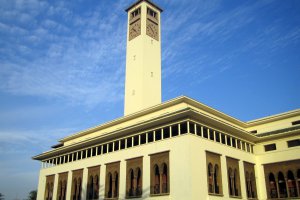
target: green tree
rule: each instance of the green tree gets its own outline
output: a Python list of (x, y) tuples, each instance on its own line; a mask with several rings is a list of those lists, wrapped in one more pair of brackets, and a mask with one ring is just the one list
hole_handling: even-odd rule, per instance
[(4, 200), (4, 196), (1, 192), (0, 195), (0, 200)]
[(37, 190), (32, 190), (34, 191), (30, 191), (28, 196), (26, 200), (36, 200), (37, 198)]

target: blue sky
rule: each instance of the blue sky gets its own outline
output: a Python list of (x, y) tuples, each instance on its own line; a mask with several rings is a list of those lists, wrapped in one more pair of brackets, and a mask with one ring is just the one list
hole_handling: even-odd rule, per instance
[[(62, 137), (122, 116), (123, 112), (126, 45), (126, 23), (127, 17), (124, 9), (134, 1), (128, 0), (101, 1), (93, 0), (76, 0), (72, 1), (52, 0), (0, 0), (0, 181), (0, 192), (5, 194), (7, 199), (22, 198), (31, 190), (37, 188), (39, 162), (30, 160), (32, 156), (47, 150)], [(164, 10), (162, 17), (162, 80), (163, 102), (181, 95), (188, 96), (232, 116), (245, 121), (300, 108), (300, 0), (191, 0), (187, 1), (173, 0), (156, 0)]]

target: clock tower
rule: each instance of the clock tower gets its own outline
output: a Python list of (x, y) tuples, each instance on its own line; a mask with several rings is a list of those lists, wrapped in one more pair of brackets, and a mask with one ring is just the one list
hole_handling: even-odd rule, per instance
[(161, 29), (160, 14), (163, 10), (149, 0), (138, 0), (126, 10), (128, 14), (127, 46), (126, 65), (125, 94), (125, 99), (124, 114), (127, 115), (161, 103)]

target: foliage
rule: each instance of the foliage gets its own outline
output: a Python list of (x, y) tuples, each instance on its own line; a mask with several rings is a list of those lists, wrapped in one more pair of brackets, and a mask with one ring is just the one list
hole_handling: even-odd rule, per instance
[(31, 191), (30, 191), (28, 196), (26, 200), (36, 200), (37, 198), (37, 191), (35, 190)]
[(0, 200), (4, 200), (4, 196), (1, 192), (0, 195)]

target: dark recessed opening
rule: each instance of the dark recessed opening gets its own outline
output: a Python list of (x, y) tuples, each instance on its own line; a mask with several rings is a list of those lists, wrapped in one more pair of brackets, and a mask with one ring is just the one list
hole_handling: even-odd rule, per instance
[(159, 129), (155, 131), (155, 141), (161, 140), (162, 138), (162, 134), (161, 129)]
[(178, 124), (174, 125), (171, 126), (172, 133), (172, 137), (177, 136), (179, 134), (178, 131)]
[(163, 130), (163, 136), (164, 140), (165, 138), (169, 138), (170, 136), (170, 128), (169, 127), (165, 127)]

